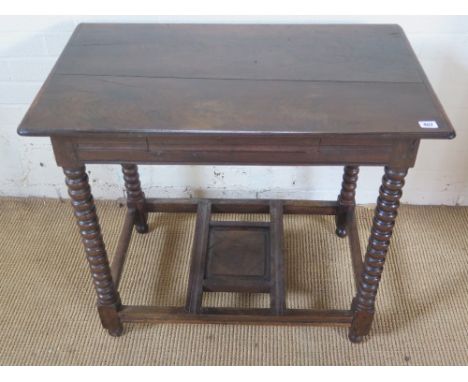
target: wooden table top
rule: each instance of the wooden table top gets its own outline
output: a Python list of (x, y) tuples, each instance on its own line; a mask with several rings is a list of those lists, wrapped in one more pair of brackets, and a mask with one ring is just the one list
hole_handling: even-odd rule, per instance
[(77, 28), (18, 129), (19, 134), (33, 136), (55, 136), (89, 134), (176, 135), (198, 134), (245, 136), (250, 134), (287, 135), (371, 135), (380, 137), (437, 138), (453, 138), (454, 131), (401, 28), (396, 25), (248, 25), (80, 24)]

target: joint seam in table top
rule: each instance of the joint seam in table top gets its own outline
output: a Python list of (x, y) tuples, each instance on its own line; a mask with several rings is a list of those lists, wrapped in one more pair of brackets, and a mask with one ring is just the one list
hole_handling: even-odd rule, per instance
[(424, 81), (396, 81), (356, 80), (324, 80), (302, 79), (271, 78), (250, 78), (218, 77), (196, 77), (174, 76), (152, 76), (140, 75), (96, 74), (74, 73), (60, 73), (56, 72), (55, 76), (71, 76), (94, 77), (105, 77), (128, 78), (166, 79), (183, 80), (209, 80), (232, 81), (241, 81), (264, 82), (308, 82), (325, 83), (329, 82), (336, 83), (378, 83), (401, 84), (420, 84)]

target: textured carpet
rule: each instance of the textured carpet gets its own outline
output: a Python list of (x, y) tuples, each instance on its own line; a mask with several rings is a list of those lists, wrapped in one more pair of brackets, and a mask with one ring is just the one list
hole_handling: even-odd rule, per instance
[[(125, 324), (125, 335), (119, 338), (110, 337), (101, 327), (95, 308), (95, 296), (80, 240), (68, 201), (2, 198), (0, 202), (0, 365), (320, 365), (375, 365), (468, 364), (468, 208), (402, 206), (378, 297), (376, 318), (371, 334), (364, 343), (357, 345), (348, 342), (346, 328), (294, 326), (286, 327), (243, 325)], [(333, 217), (285, 215), (285, 244), (288, 290), (287, 301), (288, 307), (348, 309), (354, 292), (348, 243), (334, 235)], [(184, 305), (187, 284), (189, 259), (195, 221), (193, 214), (150, 214), (150, 235), (133, 235), (120, 289), (124, 304)], [(109, 253), (113, 254), (125, 211), (117, 202), (99, 202), (98, 209)], [(203, 303), (208, 306), (265, 306), (269, 301), (262, 295), (211, 294)], [(361, 245), (365, 244), (372, 215), (372, 209), (359, 207), (357, 213)], [(247, 219), (266, 218), (249, 215)]]

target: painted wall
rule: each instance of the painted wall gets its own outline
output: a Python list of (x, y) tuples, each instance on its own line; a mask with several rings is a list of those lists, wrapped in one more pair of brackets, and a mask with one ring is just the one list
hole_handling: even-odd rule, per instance
[[(0, 17), (0, 195), (27, 196), (67, 197), (61, 170), (56, 167), (49, 141), (44, 138), (22, 138), (16, 135), (17, 126), (63, 48), (76, 25), (80, 22), (231, 22), (298, 23), (326, 22), (397, 23), (404, 28), (433, 86), (457, 131), (457, 139), (450, 141), (422, 141), (416, 167), (409, 172), (402, 202), (418, 204), (468, 204), (468, 110), (468, 17), (226, 17), (80, 17), (65, 17)], [(342, 170), (334, 167), (276, 167), (174, 166), (149, 167), (141, 165), (142, 184), (147, 195), (155, 197), (224, 197), (326, 199), (335, 199), (340, 187)], [(113, 198), (123, 196), (123, 184), (118, 166), (88, 166), (94, 194), (96, 198)], [(358, 203), (375, 203), (382, 173), (382, 168), (362, 167), (357, 196)]]

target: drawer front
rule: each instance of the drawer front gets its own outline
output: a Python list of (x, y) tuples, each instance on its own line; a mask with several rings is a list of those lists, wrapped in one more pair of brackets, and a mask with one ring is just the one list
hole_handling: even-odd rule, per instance
[(76, 138), (74, 144), (76, 149), (77, 155), (80, 160), (92, 162), (102, 162), (122, 160), (125, 158), (132, 159), (132, 155), (135, 155), (136, 160), (138, 157), (138, 153), (148, 153), (148, 145), (145, 137), (137, 138), (102, 138), (98, 139), (90, 137)]
[(261, 164), (287, 163), (294, 157), (304, 158), (318, 151), (319, 139), (309, 139), (298, 143), (293, 140), (277, 137), (266, 139), (262, 137), (254, 136), (248, 138), (198, 137), (184, 139), (173, 137), (148, 137), (148, 145), (150, 153), (155, 160), (160, 161), (191, 163)]

